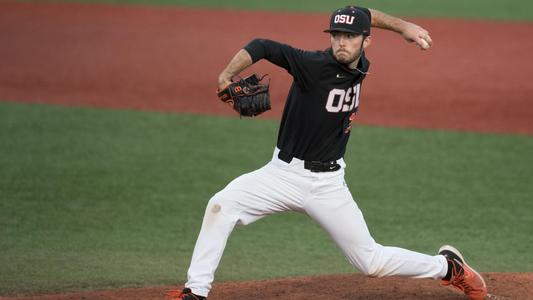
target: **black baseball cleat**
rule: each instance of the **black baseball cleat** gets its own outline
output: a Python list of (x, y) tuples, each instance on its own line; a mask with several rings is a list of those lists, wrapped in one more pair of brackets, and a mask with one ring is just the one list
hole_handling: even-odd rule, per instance
[(166, 293), (166, 295), (169, 299), (176, 300), (180, 299), (183, 300), (205, 300), (208, 298), (201, 296), (197, 295), (193, 293), (192, 293), (191, 289), (187, 288), (182, 289), (184, 290), (172, 290)]
[(468, 265), (466, 263), (463, 257), (459, 251), (453, 247), (448, 245), (440, 247), (438, 254), (444, 256), (448, 262), (448, 272), (445, 278), (443, 278), (441, 284), (445, 286), (451, 286), (463, 292), (472, 300), (482, 300), (486, 298), (487, 294), (487, 287), (481, 275)]

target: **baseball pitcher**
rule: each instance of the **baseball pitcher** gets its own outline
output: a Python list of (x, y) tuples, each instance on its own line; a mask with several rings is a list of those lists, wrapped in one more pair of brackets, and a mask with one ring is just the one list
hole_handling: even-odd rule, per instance
[(264, 59), (288, 71), (293, 79), (287, 98), (272, 159), (260, 169), (238, 177), (210, 199), (191, 261), (185, 288), (168, 294), (171, 298), (191, 300), (206, 299), (229, 236), (236, 225), (247, 225), (275, 212), (294, 211), (303, 213), (319, 224), (331, 237), (354, 267), (368, 276), (405, 276), (415, 278), (432, 278), (463, 291), (470, 299), (479, 300), (486, 298), (487, 290), (483, 277), (467, 264), (459, 251), (451, 246), (442, 246), (436, 255), (428, 255), (394, 247), (385, 247), (376, 242), (370, 234), (361, 211), (354, 200), (344, 180), (345, 161), (343, 157), (361, 98), (363, 82), (368, 73), (370, 63), (365, 54), (365, 49), (371, 45), (371, 26), (394, 31), (423, 50), (429, 49), (433, 43), (427, 31), (419, 26), (388, 15), (376, 10), (353, 6), (348, 6), (334, 11), (326, 31), (330, 37), (330, 47), (323, 51), (306, 51), (268, 39), (254, 39), (236, 54), (219, 76), (219, 98), (230, 105), (242, 116), (254, 116), (270, 109), (267, 83), (256, 75), (233, 82), (238, 74), (259, 60)]

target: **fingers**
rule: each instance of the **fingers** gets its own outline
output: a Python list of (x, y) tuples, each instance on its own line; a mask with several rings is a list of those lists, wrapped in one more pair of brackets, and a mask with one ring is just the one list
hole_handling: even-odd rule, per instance
[(423, 30), (425, 31), (421, 31), (414, 35), (414, 38), (410, 39), (411, 42), (415, 42), (416, 45), (422, 50), (429, 50), (432, 46), (433, 42), (427, 31)]
[(422, 50), (427, 50), (431, 48), (433, 42), (429, 34), (426, 30), (423, 30), (419, 36), (419, 38), (417, 41), (417, 43)]
[(231, 85), (231, 77), (228, 77), (225, 73), (221, 73), (219, 76), (218, 81), (218, 89), (221, 90), (225, 89), (230, 83)]
[(219, 80), (218, 87), (218, 88), (221, 92), (223, 90), (231, 84), (231, 81), (225, 80)]
[(428, 36), (424, 36), (420, 37), (415, 41), (418, 47), (423, 50), (427, 50), (431, 48), (432, 44), (431, 38)]
[(426, 42), (431, 46), (432, 46), (433, 42), (428, 32), (426, 30), (425, 36), (423, 37)]
[(433, 42), (430, 36), (428, 31), (421, 27), (415, 24), (411, 23), (407, 23), (407, 25), (402, 33), (403, 37), (409, 42), (414, 42), (419, 48), (423, 50), (427, 50), (431, 48), (433, 44)]
[(429, 34), (429, 32), (421, 27), (417, 26), (418, 28), (417, 39), (415, 40), (420, 49), (425, 50), (427, 50), (431, 48), (433, 42)]

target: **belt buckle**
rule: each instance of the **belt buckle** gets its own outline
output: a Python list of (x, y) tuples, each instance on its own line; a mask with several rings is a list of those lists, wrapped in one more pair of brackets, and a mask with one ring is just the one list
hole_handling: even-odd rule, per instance
[(319, 172), (316, 167), (316, 161), (306, 161), (308, 160), (304, 161), (304, 168), (311, 171), (312, 172)]
[(308, 163), (308, 169), (312, 172), (323, 172), (323, 168), (322, 162), (318, 161), (309, 161), (311, 162), (306, 161), (305, 163)]

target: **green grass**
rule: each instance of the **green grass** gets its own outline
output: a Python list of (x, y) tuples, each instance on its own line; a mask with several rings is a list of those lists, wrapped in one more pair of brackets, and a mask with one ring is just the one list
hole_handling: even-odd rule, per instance
[[(0, 102), (0, 295), (116, 287), (183, 283), (205, 206), (210, 196), (240, 174), (256, 169), (269, 160), (275, 141), (278, 122), (221, 117), (73, 108)], [(459, 247), (475, 266), (484, 271), (533, 271), (533, 258), (530, 254), (533, 244), (533, 201), (533, 138), (529, 136), (480, 134), (382, 128), (361, 126), (354, 130), (347, 154), (347, 181), (376, 239), (381, 243), (432, 253), (443, 243), (451, 243)], [(251, 225), (237, 229), (231, 237), (217, 275), (217, 280), (256, 279), (298, 275), (352, 272), (352, 268), (326, 235), (308, 218), (293, 212), (266, 218)]]
[[(375, 8), (391, 13), (403, 16), (447, 17), (458, 18), (474, 18), (500, 20), (533, 20), (533, 1), (509, 0), (505, 1), (489, 0), (406, 0), (402, 1), (392, 0), (370, 0), (356, 1), (336, 0), (332, 1), (314, 0), (303, 1), (289, 0), (254, 1), (236, 0), (219, 1), (209, 0), (96, 0), (62, 0), (73, 2), (100, 2), (122, 4), (136, 4), (177, 5), (216, 8), (231, 8), (261, 10), (274, 10), (320, 12), (329, 12), (338, 7), (353, 4)], [(231, 13), (226, 15), (231, 19)]]

